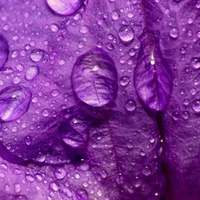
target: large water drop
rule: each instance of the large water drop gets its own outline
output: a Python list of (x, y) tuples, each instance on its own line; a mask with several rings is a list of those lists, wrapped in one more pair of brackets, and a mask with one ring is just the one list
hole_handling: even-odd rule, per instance
[(49, 7), (57, 14), (62, 15), (67, 15), (65, 16), (71, 15), (78, 11), (82, 5), (83, 4), (83, 0), (46, 0)]
[(118, 87), (117, 82), (117, 72), (113, 61), (104, 50), (94, 49), (80, 56), (77, 60), (73, 68), (72, 77), (72, 83), (73, 89), (77, 97), (82, 101), (88, 105), (95, 107), (100, 107), (105, 105), (112, 101), (116, 97)]
[(119, 30), (119, 34), (118, 32), (119, 37), (123, 43), (124, 43), (128, 44), (132, 42), (134, 38), (134, 33), (133, 29), (129, 26), (127, 25), (122, 26)]
[(31, 93), (29, 89), (23, 86), (9, 86), (0, 91), (0, 106), (1, 104), (0, 111), (0, 120), (5, 122), (12, 121), (18, 119), (27, 112), (31, 99)]
[(0, 70), (3, 68), (8, 58), (9, 52), (9, 47), (7, 42), (5, 38), (1, 35), (0, 36)]

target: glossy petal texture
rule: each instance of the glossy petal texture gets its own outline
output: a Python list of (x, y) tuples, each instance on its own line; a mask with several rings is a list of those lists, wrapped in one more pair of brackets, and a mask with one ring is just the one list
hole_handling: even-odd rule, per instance
[(84, 54), (78, 58), (73, 68), (72, 75), (72, 83), (73, 89), (78, 98), (82, 101), (88, 105), (95, 107), (101, 107), (113, 101), (116, 96), (117, 92), (117, 72), (113, 61), (107, 54), (104, 50), (94, 49)]
[(0, 34), (0, 70), (3, 68), (8, 58), (9, 52), (9, 48), (8, 43), (6, 39), (3, 35)]
[(78, 11), (78, 10), (81, 6), (83, 4), (83, 0), (46, 0), (49, 7), (56, 13), (62, 15), (71, 15)]
[(134, 84), (138, 95), (146, 106), (151, 109), (158, 111), (164, 109), (169, 102), (172, 91), (172, 73), (170, 68), (168, 64), (165, 59), (164, 59), (159, 46), (158, 38), (156, 38), (155, 33), (149, 32), (145, 32), (140, 38), (141, 44), (140, 51), (138, 57), (138, 61), (134, 71)]
[(28, 110), (31, 99), (31, 93), (29, 89), (25, 87), (21, 86), (12, 86), (4, 88), (1, 92), (0, 90), (0, 102), (1, 106), (0, 111), (0, 119), (5, 122), (12, 121), (18, 119), (24, 115), (27, 111)]

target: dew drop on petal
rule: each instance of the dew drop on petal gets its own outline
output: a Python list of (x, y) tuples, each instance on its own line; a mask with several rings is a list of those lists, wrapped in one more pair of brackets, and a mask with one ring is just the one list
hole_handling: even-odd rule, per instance
[(114, 63), (112, 59), (108, 55), (104, 50), (94, 49), (78, 57), (78, 58), (73, 68), (71, 79), (72, 81), (72, 86), (74, 91), (76, 95), (80, 100), (88, 105), (95, 107), (101, 107), (105, 105), (114, 100), (117, 93), (118, 88), (117, 81), (117, 71)]
[(144, 167), (142, 171), (142, 173), (146, 176), (147, 176), (151, 175), (152, 171), (151, 167), (147, 165), (147, 166)]
[(130, 99), (126, 101), (125, 107), (128, 112), (134, 112), (136, 108), (136, 104), (134, 100), (132, 99)]
[(28, 110), (31, 99), (31, 91), (27, 88), (23, 86), (9, 86), (0, 91), (0, 102), (1, 106), (0, 111), (0, 118), (1, 120), (6, 122), (8, 121), (12, 121), (18, 119), (24, 115), (27, 111)]
[(5, 38), (1, 35), (0, 36), (0, 70), (3, 68), (8, 58), (9, 52), (9, 47), (7, 42)]
[(44, 51), (40, 49), (35, 49), (31, 51), (30, 55), (30, 59), (34, 62), (39, 62), (43, 59), (44, 55)]
[(192, 104), (192, 109), (196, 112), (194, 113), (198, 113), (199, 115), (200, 111), (200, 99), (197, 99), (193, 101)]
[(174, 39), (178, 38), (179, 34), (179, 33), (178, 29), (174, 27), (175, 28), (171, 28), (170, 31), (170, 37)]
[(57, 179), (63, 179), (66, 175), (67, 174), (64, 168), (59, 168), (55, 170), (54, 174)]
[(199, 69), (200, 67), (200, 58), (196, 57), (192, 57), (190, 62), (192, 67), (195, 69)]
[(125, 25), (123, 26), (121, 26), (118, 33), (119, 37), (121, 40), (121, 41), (125, 43), (129, 43), (133, 41), (134, 37), (134, 32), (132, 28), (130, 27), (132, 26)]
[(57, 14), (62, 15), (67, 15), (65, 16), (71, 15), (78, 11), (82, 5), (83, 4), (83, 0), (46, 0), (49, 7)]
[(30, 81), (34, 79), (39, 73), (39, 69), (38, 66), (32, 66), (26, 71), (25, 78), (26, 80)]
[(119, 81), (120, 85), (124, 87), (128, 85), (130, 81), (130, 78), (128, 76), (124, 76), (122, 77), (121, 77)]
[(81, 188), (79, 188), (76, 192), (77, 200), (88, 200), (88, 195), (87, 191)]

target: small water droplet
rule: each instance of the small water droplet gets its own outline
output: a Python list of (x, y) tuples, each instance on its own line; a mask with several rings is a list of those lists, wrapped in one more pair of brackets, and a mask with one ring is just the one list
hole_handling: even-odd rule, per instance
[(130, 77), (126, 76), (122, 76), (124, 77), (121, 77), (119, 81), (121, 86), (125, 87), (126, 86), (128, 85), (130, 81)]
[(170, 29), (170, 34), (171, 38), (175, 39), (178, 38), (179, 34), (178, 28), (175, 27)]
[(133, 41), (134, 37), (134, 32), (132, 28), (130, 27), (132, 26), (125, 25), (123, 26), (119, 29), (119, 34), (118, 32), (119, 38), (120, 38), (122, 42), (127, 43), (131, 43)]
[(194, 113), (198, 113), (199, 115), (200, 111), (200, 99), (197, 99), (193, 101), (192, 104), (192, 109), (196, 112)]
[(57, 24), (51, 24), (51, 31), (54, 32), (58, 32), (59, 28)]
[(126, 144), (128, 149), (130, 150), (133, 149), (133, 141), (132, 140), (128, 140)]
[(5, 67), (4, 69), (3, 67), (2, 73), (5, 75), (9, 75), (13, 73), (13, 69), (10, 67)]
[(58, 90), (55, 90), (51, 91), (51, 96), (53, 97), (57, 97), (59, 95), (59, 91)]
[(30, 136), (26, 136), (25, 141), (25, 142), (27, 145), (31, 145), (32, 141), (32, 138)]
[(88, 200), (88, 195), (87, 191), (81, 188), (79, 188), (76, 192), (78, 199), (76, 200)]
[(39, 62), (43, 59), (44, 55), (44, 51), (40, 49), (36, 49), (32, 50), (32, 51), (30, 55), (30, 59), (34, 62)]
[(200, 58), (196, 57), (192, 57), (194, 58), (191, 58), (191, 66), (196, 69), (199, 69), (200, 67)]
[(89, 31), (89, 27), (87, 26), (82, 26), (80, 29), (80, 33), (85, 34)]
[(33, 80), (39, 73), (39, 69), (38, 66), (31, 66), (26, 72), (25, 79), (29, 81)]
[(44, 117), (48, 117), (49, 115), (49, 110), (48, 109), (44, 109), (42, 112), (42, 114)]
[(57, 183), (53, 182), (50, 184), (50, 188), (54, 191), (58, 191), (59, 189), (59, 185), (58, 187)]
[(180, 116), (179, 112), (175, 111), (172, 113), (172, 117), (175, 121), (179, 120)]
[(128, 112), (134, 112), (136, 108), (136, 104), (134, 100), (132, 99), (130, 99), (126, 101), (125, 107)]
[(15, 184), (14, 187), (15, 192), (18, 193), (21, 191), (21, 187), (20, 184)]
[(117, 11), (113, 11), (111, 15), (113, 20), (118, 20), (119, 19), (119, 15)]
[(54, 174), (56, 178), (60, 180), (61, 179), (62, 179), (66, 176), (66, 172), (64, 168), (59, 168), (55, 170)]
[(151, 167), (147, 165), (147, 166), (144, 167), (142, 171), (142, 173), (146, 176), (147, 176), (151, 175), (152, 171)]
[(33, 176), (29, 174), (27, 174), (26, 177), (27, 181), (32, 182), (35, 180)]

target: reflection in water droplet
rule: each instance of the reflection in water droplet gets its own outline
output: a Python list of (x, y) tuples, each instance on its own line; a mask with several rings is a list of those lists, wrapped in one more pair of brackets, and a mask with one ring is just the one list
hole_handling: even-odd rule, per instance
[(40, 49), (35, 49), (31, 52), (30, 57), (30, 59), (34, 62), (39, 62), (43, 59), (44, 55), (44, 51)]
[(134, 100), (133, 99), (129, 99), (129, 101), (128, 99), (125, 105), (125, 107), (128, 112), (134, 112), (136, 108), (136, 104)]
[(66, 176), (66, 172), (64, 168), (59, 168), (55, 170), (54, 174), (57, 179), (62, 179)]
[(9, 47), (7, 42), (5, 38), (1, 35), (0, 36), (0, 70), (3, 68), (8, 58), (9, 52)]
[(78, 98), (82, 101), (88, 105), (95, 107), (101, 107), (107, 104), (112, 101), (115, 97), (117, 92), (118, 87), (117, 82), (117, 73), (115, 65), (112, 59), (108, 55), (105, 51), (98, 49), (94, 49), (80, 56), (77, 60), (73, 68), (72, 75), (72, 83), (73, 89)]
[(38, 66), (32, 66), (26, 71), (25, 78), (26, 80), (30, 81), (34, 79), (39, 73), (39, 69)]
[(1, 106), (0, 111), (0, 119), (3, 121), (12, 121), (18, 119), (27, 112), (31, 99), (31, 93), (29, 89), (24, 87), (25, 86), (12, 86), (4, 88), (1, 92), (0, 90), (0, 102)]
[(129, 43), (133, 41), (134, 37), (134, 33), (132, 28), (130, 27), (132, 26), (125, 25), (123, 26), (119, 29), (119, 34), (118, 32), (119, 38), (120, 38), (122, 42), (127, 43)]
[(192, 108), (195, 112), (199, 114), (200, 112), (200, 99), (197, 99), (193, 101), (192, 104)]
[(57, 24), (51, 24), (51, 26), (50, 27), (52, 32), (58, 32), (59, 28)]
[(46, 0), (48, 5), (56, 14), (63, 15), (71, 15), (78, 11), (82, 5), (84, 0)]
[(79, 188), (76, 192), (77, 200), (88, 200), (88, 195), (87, 191), (81, 188)]
[(128, 85), (130, 81), (130, 78), (128, 76), (125, 76), (121, 77), (119, 81), (121, 86), (125, 86), (124, 87)]
[(200, 58), (196, 57), (192, 57), (190, 63), (191, 61), (191, 66), (196, 69), (199, 69), (200, 67)]
[(179, 36), (179, 32), (177, 28), (173, 27), (175, 28), (171, 28), (170, 30), (170, 34), (171, 38), (175, 39)]
[(147, 176), (151, 175), (152, 171), (152, 170), (150, 166), (145, 166), (142, 171), (142, 173), (146, 176)]

